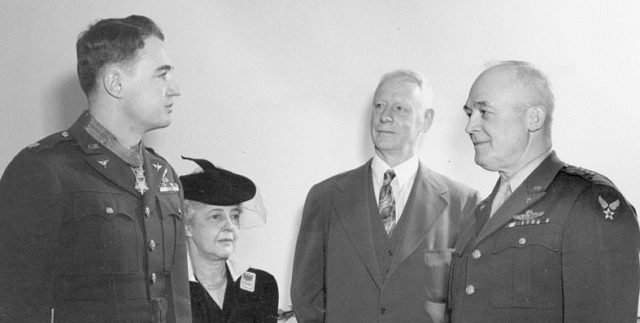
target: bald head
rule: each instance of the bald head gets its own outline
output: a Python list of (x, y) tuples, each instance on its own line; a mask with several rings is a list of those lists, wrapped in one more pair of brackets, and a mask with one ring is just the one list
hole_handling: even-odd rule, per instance
[(510, 90), (515, 92), (518, 101), (522, 108), (537, 106), (544, 107), (546, 113), (545, 128), (550, 135), (550, 127), (553, 113), (555, 106), (555, 99), (552, 91), (550, 82), (545, 74), (530, 63), (522, 61), (517, 61), (511, 60), (501, 62), (485, 70), (478, 78), (476, 82), (484, 76), (500, 74), (503, 81), (509, 82)]
[(491, 67), (482, 72), (472, 85), (464, 110), (469, 119), (465, 130), (470, 136), (476, 152), (476, 163), (488, 170), (500, 172), (510, 176), (532, 160), (551, 148), (551, 114), (553, 110), (553, 97), (547, 78), (540, 72), (527, 62), (507, 61)]

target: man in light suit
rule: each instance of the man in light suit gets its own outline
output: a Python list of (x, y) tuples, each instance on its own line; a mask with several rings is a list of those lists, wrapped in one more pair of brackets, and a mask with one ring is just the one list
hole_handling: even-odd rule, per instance
[(452, 265), (450, 306), (452, 322), (526, 322), (530, 323), (569, 322), (636, 322), (639, 276), (638, 254), (640, 245), (638, 226), (634, 209), (611, 182), (602, 175), (563, 163), (551, 148), (551, 123), (555, 100), (545, 75), (529, 63), (508, 60), (486, 70), (474, 82), (464, 109), (469, 118), (466, 129), (474, 146), (476, 163), (487, 170), (500, 173), (500, 178), (491, 195), (477, 207), (474, 217), (467, 218), (456, 244)]
[(432, 91), (419, 74), (404, 69), (383, 76), (375, 92), (371, 117), (371, 133), (375, 149), (374, 157), (358, 168), (332, 177), (312, 187), (307, 197), (296, 247), (291, 292), (294, 311), (299, 322), (441, 322), (445, 320), (444, 309), (451, 251), (464, 214), (468, 214), (478, 202), (477, 192), (429, 169), (417, 159), (414, 152), (420, 135), (429, 129), (433, 120)]

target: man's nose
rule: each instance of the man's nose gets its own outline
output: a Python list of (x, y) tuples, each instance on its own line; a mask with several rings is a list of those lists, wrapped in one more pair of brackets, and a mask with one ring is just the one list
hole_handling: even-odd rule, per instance
[(380, 114), (380, 122), (384, 123), (388, 123), (393, 121), (392, 113), (391, 110), (393, 110), (389, 107), (385, 107)]
[(167, 96), (179, 96), (181, 95), (180, 90), (176, 82), (174, 81), (172, 81), (172, 83), (169, 87), (167, 91)]
[(469, 117), (467, 123), (465, 127), (465, 132), (469, 134), (473, 133), (478, 131), (478, 118), (477, 113), (473, 112)]

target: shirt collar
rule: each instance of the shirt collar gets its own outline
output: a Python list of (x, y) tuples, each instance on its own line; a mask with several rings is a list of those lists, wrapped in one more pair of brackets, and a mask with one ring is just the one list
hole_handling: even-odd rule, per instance
[(512, 191), (515, 191), (533, 172), (552, 152), (552, 148), (550, 148), (528, 163), (522, 168), (509, 178), (509, 184)]
[(385, 161), (376, 154), (375, 154), (372, 161), (371, 165), (374, 182), (377, 186), (381, 186), (383, 182), (384, 178), (384, 174), (387, 170), (392, 169), (395, 173), (398, 181), (399, 187), (403, 187), (406, 183), (410, 181), (413, 176), (417, 173), (419, 165), (419, 160), (415, 155), (393, 168), (389, 166)]
[(131, 166), (136, 167), (142, 166), (143, 162), (142, 146), (140, 143), (136, 149), (130, 149), (122, 145), (112, 133), (101, 124), (86, 111), (80, 118), (79, 120), (89, 135)]

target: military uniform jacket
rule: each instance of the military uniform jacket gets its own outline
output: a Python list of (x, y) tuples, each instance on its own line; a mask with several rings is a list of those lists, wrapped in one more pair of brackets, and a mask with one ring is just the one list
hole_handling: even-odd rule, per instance
[(475, 209), (475, 216), (464, 225), (453, 255), (449, 305), (452, 322), (608, 322), (615, 323), (636, 321), (639, 285), (639, 234), (635, 211), (607, 179), (595, 173), (564, 164), (552, 153), (513, 193), (476, 235), (475, 220), (490, 212), (491, 204), (497, 189)]
[(371, 174), (371, 161), (355, 169), (335, 176), (316, 185), (310, 190), (305, 204), (295, 252), (291, 292), (293, 307), (298, 322), (394, 322), (443, 322), (451, 252), (465, 214), (470, 214), (479, 201), (477, 191), (430, 170), (421, 163), (404, 209), (389, 243), (385, 243), (386, 236), (376, 203)]
[(191, 318), (186, 261), (186, 249), (181, 207), (183, 199), (178, 177), (166, 161), (149, 149), (143, 149), (145, 175), (149, 190), (142, 195), (134, 189), (135, 179), (131, 167), (87, 134), (79, 121), (70, 130), (52, 135), (20, 152), (6, 169), (0, 183), (0, 322), (190, 322)]

